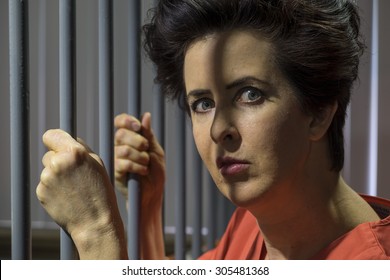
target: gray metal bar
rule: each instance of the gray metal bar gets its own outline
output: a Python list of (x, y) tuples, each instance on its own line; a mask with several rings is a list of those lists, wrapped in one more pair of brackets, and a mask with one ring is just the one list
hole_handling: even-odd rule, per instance
[(174, 159), (175, 171), (174, 178), (175, 176), (174, 185), (175, 191), (174, 195), (175, 211), (175, 241), (174, 245), (175, 259), (178, 260), (185, 259), (185, 245), (186, 241), (185, 226), (185, 219), (186, 215), (185, 202), (186, 195), (185, 190), (185, 170), (186, 172), (185, 163), (185, 118), (184, 111), (178, 108), (177, 116), (174, 122), (176, 127), (175, 144), (175, 152)]
[[(152, 120), (153, 128), (155, 135), (163, 149), (165, 149), (165, 100), (160, 87), (158, 84), (155, 84), (153, 88), (153, 98), (152, 103), (153, 101)], [(165, 227), (165, 198), (163, 198), (162, 213), (162, 224), (163, 230)], [(164, 185), (164, 193), (165, 195), (166, 189)], [(164, 238), (165, 240), (165, 235)]]
[[(47, 38), (46, 34), (47, 30), (47, 10), (46, 8), (47, 4), (47, 0), (39, 0), (38, 39), (38, 94), (37, 92), (38, 98), (37, 107), (38, 115), (38, 130), (34, 137), (37, 136), (39, 140), (45, 132), (47, 128), (46, 118), (47, 116), (47, 91), (46, 87), (47, 75), (47, 65), (46, 67), (47, 59), (47, 47), (46, 49), (47, 42)], [(38, 147), (38, 151), (37, 166), (39, 167), (39, 171), (43, 169), (42, 159), (46, 151), (46, 149), (42, 141), (39, 141)], [(38, 214), (38, 219), (43, 221), (48, 215), (43, 207), (39, 207)]]
[(163, 95), (160, 90), (160, 88), (158, 85), (154, 85), (153, 92), (153, 109), (152, 113), (153, 123), (153, 127), (154, 133), (159, 142), (164, 149), (165, 143), (165, 100)]
[[(75, 0), (61, 0), (59, 3), (59, 27), (60, 31), (59, 38), (59, 68), (60, 104), (60, 128), (68, 132), (74, 137), (76, 137), (76, 56), (76, 50), (75, 43), (76, 39), (75, 28)], [(61, 259), (77, 259), (77, 253), (72, 240), (68, 234), (63, 230), (61, 230)]]
[(370, 85), (369, 124), (368, 153), (369, 157), (368, 166), (368, 180), (367, 184), (368, 188), (367, 193), (373, 196), (377, 196), (378, 174), (378, 132), (379, 92), (379, 27), (379, 0), (372, 0), (372, 19), (371, 42), (371, 50), (372, 50), (370, 74)]
[(186, 172), (186, 189), (193, 192), (192, 201), (193, 220), (192, 245), (192, 258), (197, 259), (202, 253), (201, 249), (202, 245), (202, 208), (202, 163), (194, 142), (193, 139), (191, 126), (187, 125), (186, 128)]
[(114, 177), (113, 160), (113, 129), (113, 120), (114, 116), (113, 111), (113, 36), (113, 27), (112, 20), (113, 16), (112, 4), (112, 0), (100, 0), (99, 3), (99, 121), (100, 125), (99, 132), (99, 153), (104, 163), (112, 182)]
[(28, 57), (28, 1), (18, 0), (9, 0), (9, 37), (10, 59), (10, 118), (11, 134), (10, 138), (11, 150), (11, 195), (12, 205), (11, 209), (12, 231), (12, 259), (31, 259), (31, 216), (30, 207), (31, 203), (30, 198), (30, 166), (29, 143), (29, 96)]
[[(129, 1), (129, 21), (128, 68), (128, 113), (137, 117), (140, 117), (141, 97), (140, 74), (140, 9), (141, 5), (140, 1), (134, 0)], [(137, 181), (135, 176), (130, 175), (128, 182), (128, 200), (129, 204), (128, 211), (128, 223), (127, 227), (128, 241), (128, 249), (129, 259), (139, 259), (139, 229), (140, 193), (138, 181)]]
[(207, 241), (207, 249), (213, 249), (215, 246), (215, 242), (217, 237), (216, 230), (216, 206), (217, 192), (216, 187), (213, 180), (206, 167), (203, 165), (202, 175), (203, 185), (205, 186), (207, 194), (207, 208), (209, 212), (208, 218), (206, 222), (208, 230)]
[[(166, 121), (165, 114), (166, 110), (165, 109), (166, 106), (165, 99), (161, 91), (161, 88), (159, 84), (154, 84), (153, 89), (153, 109), (152, 113), (153, 123), (153, 129), (156, 137), (164, 150), (165, 150), (165, 119)], [(162, 224), (163, 230), (165, 227), (165, 198), (163, 198), (162, 213)], [(157, 0), (153, 1), (154, 8), (156, 7), (158, 2)], [(154, 76), (156, 76), (157, 69), (154, 67)], [(163, 189), (165, 190), (164, 194), (165, 196), (166, 188)], [(165, 240), (165, 234), (164, 237)]]
[(227, 225), (229, 221), (231, 216), (235, 209), (235, 206), (225, 197), (219, 192), (217, 192), (217, 197), (216, 201), (217, 207), (217, 219), (216, 236), (216, 240), (220, 239), (225, 231)]

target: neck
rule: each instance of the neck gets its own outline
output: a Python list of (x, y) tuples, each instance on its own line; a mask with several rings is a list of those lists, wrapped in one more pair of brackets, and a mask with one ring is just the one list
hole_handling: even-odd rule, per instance
[(267, 250), (267, 257), (270, 259), (309, 259), (336, 239), (361, 223), (369, 221), (378, 220), (378, 216), (373, 211), (358, 195), (349, 188), (338, 174), (335, 174), (326, 180), (322, 180), (320, 186), (308, 185), (303, 185), (299, 188), (293, 188), (294, 192), (286, 192), (284, 196), (277, 195), (278, 201), (271, 202), (272, 207), (259, 212), (251, 211), (256, 217), (264, 238)]

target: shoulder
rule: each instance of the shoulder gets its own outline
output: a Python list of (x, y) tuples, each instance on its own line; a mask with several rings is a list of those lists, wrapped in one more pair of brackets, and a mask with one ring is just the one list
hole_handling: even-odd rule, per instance
[(382, 220), (383, 219), (387, 217), (390, 216), (390, 200), (374, 196), (365, 195), (361, 194), (361, 196), (375, 211), (379, 216)]
[(382, 198), (370, 196), (363, 196), (365, 199), (376, 212), (380, 216), (381, 220), (377, 222), (368, 223), (367, 227), (375, 240), (375, 244), (377, 245), (380, 250), (380, 254), (386, 259), (390, 259), (390, 200)]
[(359, 225), (334, 241), (322, 251), (316, 258), (321, 259), (357, 259), (366, 260), (370, 259), (375, 260), (390, 260), (390, 201), (382, 198), (364, 195), (362, 196), (378, 214), (380, 216), (381, 220), (374, 222), (368, 222)]

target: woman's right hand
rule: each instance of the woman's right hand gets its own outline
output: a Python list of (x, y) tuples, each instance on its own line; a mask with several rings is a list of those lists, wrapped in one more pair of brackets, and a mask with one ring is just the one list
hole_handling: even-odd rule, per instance
[(164, 151), (154, 135), (151, 126), (151, 117), (150, 113), (145, 113), (140, 121), (136, 118), (127, 114), (118, 115), (115, 119), (114, 124), (117, 130), (115, 134), (115, 183), (116, 187), (127, 200), (127, 181), (129, 174), (137, 174), (141, 191), (141, 210), (146, 209), (151, 210), (155, 207), (161, 207), (165, 180), (165, 160)]

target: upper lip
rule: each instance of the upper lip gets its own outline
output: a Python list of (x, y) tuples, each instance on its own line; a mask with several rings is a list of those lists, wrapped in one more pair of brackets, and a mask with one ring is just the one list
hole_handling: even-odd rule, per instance
[(248, 164), (249, 162), (245, 160), (238, 159), (231, 157), (225, 156), (227, 157), (218, 157), (216, 161), (216, 162), (218, 169), (220, 169), (227, 165), (238, 164)]

